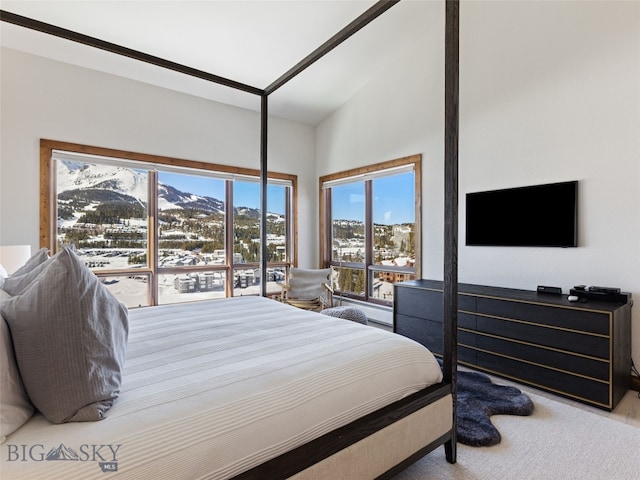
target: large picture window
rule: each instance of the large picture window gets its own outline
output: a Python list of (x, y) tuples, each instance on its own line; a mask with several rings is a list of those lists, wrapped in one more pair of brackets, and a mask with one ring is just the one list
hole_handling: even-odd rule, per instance
[(321, 251), (323, 266), (332, 266), (336, 272), (335, 286), (343, 296), (391, 306), (393, 299), (393, 282), (419, 278), (421, 198), (421, 155), (416, 155), (370, 166), (321, 177)]
[[(41, 144), (41, 187), (42, 193), (41, 244), (54, 252), (67, 245), (74, 245), (79, 256), (117, 297), (129, 307), (163, 304), (260, 293), (260, 171), (43, 140)], [(269, 172), (267, 183), (267, 293), (277, 293), (295, 254), (295, 229), (294, 220), (296, 176)]]

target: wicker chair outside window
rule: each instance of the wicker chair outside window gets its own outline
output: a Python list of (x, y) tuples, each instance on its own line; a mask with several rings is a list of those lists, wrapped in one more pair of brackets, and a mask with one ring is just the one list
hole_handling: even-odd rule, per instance
[(287, 284), (281, 285), (282, 289), (280, 300), (293, 306), (307, 310), (320, 311), (326, 308), (333, 306), (333, 292), (331, 276), (333, 272), (331, 268), (321, 269), (305, 269), (292, 267), (290, 271), (290, 277)]

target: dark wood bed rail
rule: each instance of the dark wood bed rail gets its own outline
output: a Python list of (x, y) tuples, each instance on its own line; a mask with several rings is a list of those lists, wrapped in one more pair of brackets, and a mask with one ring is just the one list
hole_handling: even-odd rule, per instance
[[(451, 393), (451, 385), (443, 382), (428, 387), (378, 410), (371, 413), (335, 430), (329, 432), (316, 439), (242, 473), (230, 480), (283, 480), (292, 476), (396, 422)], [(451, 432), (449, 432), (435, 442), (423, 448), (413, 456), (380, 477), (384, 478), (405, 468), (419, 458), (451, 438)]]

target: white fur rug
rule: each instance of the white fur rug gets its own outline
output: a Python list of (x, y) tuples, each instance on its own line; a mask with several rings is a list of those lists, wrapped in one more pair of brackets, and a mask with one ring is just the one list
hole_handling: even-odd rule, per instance
[(635, 480), (640, 478), (640, 428), (636, 427), (569, 405), (527, 392), (535, 404), (534, 414), (526, 417), (503, 415), (492, 416), (491, 420), (502, 434), (502, 443), (489, 447), (471, 447), (458, 444), (457, 464), (453, 465), (446, 462), (443, 446), (426, 456), (393, 478), (393, 480), (562, 480), (576, 479), (585, 480)]

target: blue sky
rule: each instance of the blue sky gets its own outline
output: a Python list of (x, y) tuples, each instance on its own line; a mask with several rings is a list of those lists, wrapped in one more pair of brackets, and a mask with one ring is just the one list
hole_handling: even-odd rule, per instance
[[(392, 224), (411, 223), (415, 221), (414, 191), (413, 174), (409, 173), (374, 179), (374, 223), (383, 224)], [(224, 201), (224, 180), (211, 178), (163, 172), (159, 172), (159, 182), (172, 186), (181, 191), (215, 198)], [(355, 184), (338, 186), (333, 188), (333, 218), (338, 219), (364, 220), (364, 196), (363, 181)], [(259, 208), (259, 183), (234, 181), (234, 202), (236, 207)], [(268, 210), (273, 213), (284, 214), (285, 206), (284, 189), (280, 186), (269, 185), (267, 194)]]
[[(196, 194), (202, 196), (208, 196), (222, 201), (226, 200), (224, 190), (225, 181), (220, 179), (180, 174), (176, 174), (159, 171), (159, 182), (169, 185), (183, 192)], [(234, 181), (234, 202), (236, 207), (246, 207), (258, 209), (260, 205), (259, 190), (260, 186), (259, 183), (239, 181)], [(278, 186), (268, 185), (267, 192), (268, 212), (283, 214), (285, 213), (285, 200), (282, 186)]]
[[(415, 222), (414, 179), (412, 172), (398, 175), (377, 178), (373, 180), (374, 199), (373, 204), (373, 218), (375, 224), (398, 224)], [(364, 221), (364, 182), (333, 187), (332, 195), (332, 207), (334, 219), (347, 219)]]

